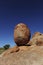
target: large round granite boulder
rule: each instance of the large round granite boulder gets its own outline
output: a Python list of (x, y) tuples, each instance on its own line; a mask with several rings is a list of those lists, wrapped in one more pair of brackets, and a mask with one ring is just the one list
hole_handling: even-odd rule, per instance
[(20, 23), (16, 25), (14, 31), (14, 40), (18, 46), (25, 45), (30, 39), (31, 33), (30, 35), (30, 30), (24, 23)]

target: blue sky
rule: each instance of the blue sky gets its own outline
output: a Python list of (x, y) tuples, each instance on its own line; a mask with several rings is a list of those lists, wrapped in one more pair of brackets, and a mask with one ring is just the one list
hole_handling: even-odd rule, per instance
[(24, 0), (26, 1), (22, 0), (0, 0), (0, 47), (4, 46), (6, 44), (10, 44), (11, 46), (11, 47), (15, 45), (14, 39), (13, 38), (13, 34), (15, 25), (22, 22), (23, 23), (28, 24), (26, 25), (30, 28), (31, 32), (31, 36), (34, 32), (40, 31), (39, 32), (43, 33), (43, 0)]

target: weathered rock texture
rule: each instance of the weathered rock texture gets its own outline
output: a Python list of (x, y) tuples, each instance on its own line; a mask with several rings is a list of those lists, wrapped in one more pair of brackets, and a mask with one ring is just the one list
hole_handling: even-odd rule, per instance
[(31, 40), (30, 40), (28, 44), (32, 45), (43, 46), (43, 34), (42, 34), (38, 32), (34, 34)]
[(7, 50), (0, 55), (0, 57), (7, 56), (12, 53), (16, 52), (20, 51), (19, 50), (18, 46), (14, 46), (14, 47)]
[(30, 30), (25, 24), (21, 23), (17, 25), (16, 26), (14, 30), (14, 40), (18, 46), (25, 45), (30, 39), (31, 33), (30, 35)]
[[(14, 39), (17, 45), (18, 46), (14, 46), (14, 47), (7, 50), (0, 55), (0, 65), (43, 65), (43, 34), (39, 32), (36, 32), (32, 37), (32, 39), (30, 39), (30, 34), (31, 36), (30, 31), (26, 25), (22, 23), (21, 23), (19, 24), (15, 27), (14, 34)], [(28, 43), (28, 41), (29, 41), (29, 42)], [(27, 46), (26, 47), (26, 45), (27, 45)], [(29, 45), (30, 45), (30, 46), (29, 47)]]
[(32, 37), (32, 38), (38, 36), (43, 35), (43, 34), (39, 32), (35, 32)]
[(0, 55), (0, 57), (3, 57), (4, 55), (4, 57), (9, 55), (10, 54), (21, 51), (25, 51), (29, 49), (31, 47), (27, 46), (21, 46), (17, 47), (19, 46), (14, 46), (14, 47), (7, 50)]
[(24, 51), (20, 51), (12, 53), (10, 55), (3, 57), (0, 58), (0, 65), (43, 65), (43, 46), (30, 46), (29, 45), (28, 50)]

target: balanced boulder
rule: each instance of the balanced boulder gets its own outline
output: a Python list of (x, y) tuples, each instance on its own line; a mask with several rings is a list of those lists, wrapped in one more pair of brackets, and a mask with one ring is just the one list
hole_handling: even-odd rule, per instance
[(30, 35), (30, 30), (24, 23), (20, 23), (16, 25), (14, 31), (14, 40), (18, 46), (21, 46), (26, 44), (30, 39), (31, 33)]

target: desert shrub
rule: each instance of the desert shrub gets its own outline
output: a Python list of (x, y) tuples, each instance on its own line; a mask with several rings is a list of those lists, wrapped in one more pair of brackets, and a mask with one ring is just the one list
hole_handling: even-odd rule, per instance
[(11, 45), (7, 44), (2, 47), (6, 50), (10, 48), (10, 46)]

